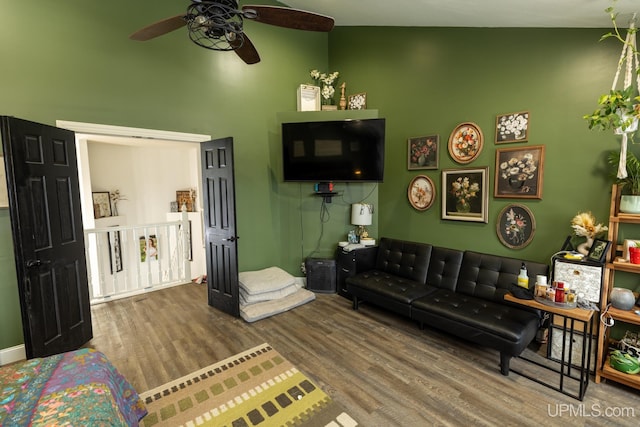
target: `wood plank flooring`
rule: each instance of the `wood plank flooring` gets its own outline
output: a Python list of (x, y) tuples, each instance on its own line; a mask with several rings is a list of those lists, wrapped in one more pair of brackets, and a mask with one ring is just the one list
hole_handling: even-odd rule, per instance
[[(640, 392), (612, 383), (590, 384), (583, 403), (513, 373), (506, 377), (499, 374), (499, 353), (449, 336), (433, 329), (420, 330), (414, 322), (363, 303), (359, 311), (352, 311), (350, 301), (336, 294), (316, 294), (316, 300), (291, 311), (250, 324), (207, 306), (206, 285), (187, 284), (92, 307), (94, 339), (87, 345), (103, 352), (140, 393), (266, 341), (317, 383), (325, 392), (341, 403), (365, 426), (483, 425), (488, 426), (591, 425), (638, 426), (640, 418)], [(514, 360), (520, 370), (529, 369), (523, 361)], [(551, 373), (543, 370), (538, 375), (552, 379)]]

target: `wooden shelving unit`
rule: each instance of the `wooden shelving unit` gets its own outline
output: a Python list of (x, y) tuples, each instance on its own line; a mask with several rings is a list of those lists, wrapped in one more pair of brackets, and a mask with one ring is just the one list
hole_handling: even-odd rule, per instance
[[(609, 222), (608, 239), (612, 244), (609, 260), (605, 267), (602, 301), (600, 309), (602, 314), (606, 310), (608, 315), (615, 321), (635, 325), (640, 325), (640, 316), (631, 311), (620, 310), (612, 307), (607, 308), (611, 291), (614, 286), (616, 272), (623, 272), (640, 274), (640, 265), (633, 264), (617, 260), (622, 256), (623, 245), (618, 242), (619, 227), (621, 223), (626, 224), (640, 224), (640, 215), (620, 213), (619, 209), (621, 190), (621, 186), (613, 185), (612, 190)], [(640, 374), (631, 375), (615, 370), (610, 366), (608, 352), (610, 343), (609, 328), (601, 325), (598, 335), (597, 354), (597, 361), (595, 382), (599, 383), (602, 378), (608, 379), (640, 390)]]

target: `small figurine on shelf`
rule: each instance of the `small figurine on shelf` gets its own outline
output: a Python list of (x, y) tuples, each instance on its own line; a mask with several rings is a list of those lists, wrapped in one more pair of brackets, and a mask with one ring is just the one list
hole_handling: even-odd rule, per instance
[(119, 201), (123, 200), (127, 200), (125, 196), (121, 194), (120, 195), (120, 190), (117, 189), (109, 193), (110, 198), (112, 205), (112, 216), (118, 216), (118, 210), (117, 206)]
[(192, 202), (194, 212), (196, 209), (195, 210), (196, 204), (196, 190), (195, 188), (191, 188), (190, 190), (189, 188), (189, 196)]
[(347, 102), (345, 95), (346, 84), (344, 81), (341, 86), (341, 96), (339, 102), (340, 111), (341, 110), (346, 110)]

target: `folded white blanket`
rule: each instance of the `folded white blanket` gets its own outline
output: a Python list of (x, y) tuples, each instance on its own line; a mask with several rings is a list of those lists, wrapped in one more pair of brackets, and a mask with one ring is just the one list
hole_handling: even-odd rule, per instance
[(285, 271), (278, 267), (269, 267), (262, 270), (243, 272), (239, 273), (239, 281), (240, 289), (251, 295), (255, 295), (267, 292), (271, 292), (281, 290), (296, 283), (295, 282), (295, 278)]
[(299, 288), (295, 283), (285, 287), (281, 289), (254, 294), (249, 293), (241, 287), (239, 291), (240, 298), (241, 304), (248, 304), (282, 298), (296, 292)]
[(314, 293), (305, 289), (300, 289), (292, 294), (279, 299), (255, 303), (256, 304), (240, 305), (240, 314), (243, 319), (248, 322), (252, 322), (269, 317), (276, 314), (282, 313), (289, 310), (314, 300), (316, 297)]

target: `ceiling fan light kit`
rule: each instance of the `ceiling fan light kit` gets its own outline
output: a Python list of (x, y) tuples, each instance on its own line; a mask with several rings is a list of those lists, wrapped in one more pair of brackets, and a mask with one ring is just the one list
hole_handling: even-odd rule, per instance
[(146, 41), (173, 31), (187, 25), (189, 37), (195, 44), (211, 50), (224, 51), (234, 51), (246, 64), (253, 64), (260, 61), (259, 55), (253, 44), (244, 32), (243, 24), (245, 19), (276, 26), (299, 30), (325, 32), (331, 31), (334, 25), (334, 18), (301, 10), (283, 7), (258, 5), (245, 5), (240, 10), (237, 0), (191, 0), (186, 13), (167, 18), (145, 27), (130, 36), (131, 40)]

